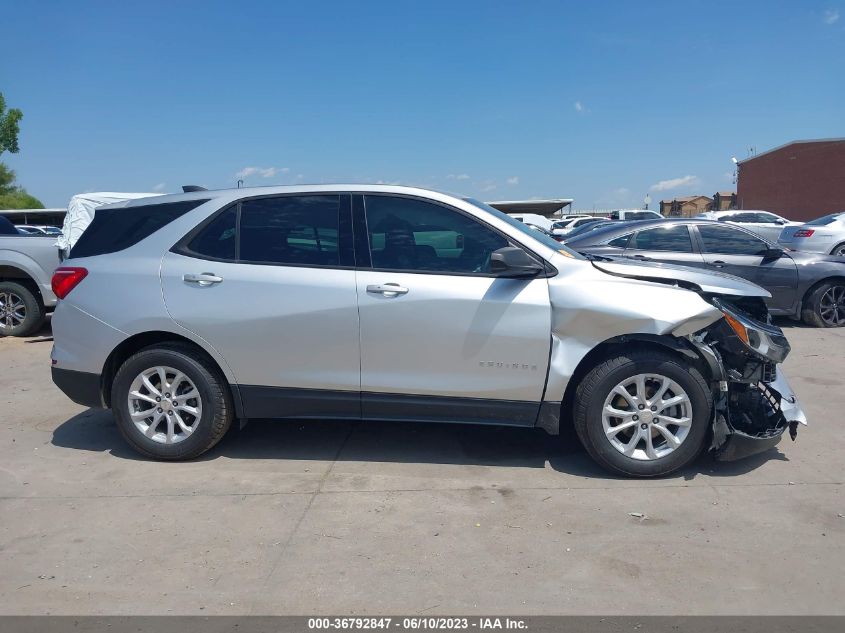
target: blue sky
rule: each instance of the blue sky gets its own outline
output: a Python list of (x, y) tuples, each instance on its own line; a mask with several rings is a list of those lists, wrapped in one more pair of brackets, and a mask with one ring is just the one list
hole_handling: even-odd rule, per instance
[(503, 2), (186, 2), (1, 2), (4, 24), (0, 41), (0, 88), (10, 105), (24, 110), (20, 154), (1, 157), (17, 172), (19, 182), (48, 206), (64, 206), (72, 194), (87, 191), (178, 191), (181, 184), (234, 187), (239, 173), (249, 185), (347, 181), (396, 182), (456, 191), (488, 200), (559, 196), (576, 198), (575, 208), (640, 206), (647, 191), (654, 199), (732, 189), (730, 156), (745, 157), (752, 145), (761, 151), (794, 139), (845, 136), (845, 1)]

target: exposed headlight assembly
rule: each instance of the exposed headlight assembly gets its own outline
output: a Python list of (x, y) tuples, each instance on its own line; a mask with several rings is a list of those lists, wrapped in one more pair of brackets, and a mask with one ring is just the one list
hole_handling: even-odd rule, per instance
[(764, 358), (779, 363), (785, 359), (791, 348), (781, 329), (774, 325), (762, 323), (719, 301), (714, 301), (714, 305), (722, 311), (727, 324), (747, 349)]

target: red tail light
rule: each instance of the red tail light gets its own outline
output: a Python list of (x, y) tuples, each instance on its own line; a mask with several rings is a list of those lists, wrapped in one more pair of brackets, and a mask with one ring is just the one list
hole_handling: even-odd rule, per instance
[(813, 235), (814, 234), (814, 230), (808, 229), (801, 229), (803, 230), (799, 230), (794, 233), (794, 237), (809, 237)]
[(86, 277), (88, 273), (87, 269), (79, 267), (58, 267), (55, 271), (52, 277), (51, 284), (53, 292), (59, 299), (63, 299)]

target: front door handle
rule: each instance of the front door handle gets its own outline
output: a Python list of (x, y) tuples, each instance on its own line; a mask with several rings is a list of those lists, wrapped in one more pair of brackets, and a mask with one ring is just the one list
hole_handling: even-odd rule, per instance
[(203, 287), (221, 283), (224, 279), (211, 273), (203, 273), (199, 274), (183, 274), (183, 281), (196, 284)]
[(646, 261), (651, 261), (651, 258), (648, 257), (643, 255), (633, 255), (632, 258), (634, 259)]
[(710, 263), (717, 268), (723, 268), (726, 264), (726, 262), (720, 260), (716, 260)]
[(393, 297), (399, 295), (403, 295), (408, 293), (409, 289), (401, 286), (395, 283), (384, 283), (386, 284), (368, 285), (367, 288), (367, 292), (374, 294), (381, 294), (386, 297)]

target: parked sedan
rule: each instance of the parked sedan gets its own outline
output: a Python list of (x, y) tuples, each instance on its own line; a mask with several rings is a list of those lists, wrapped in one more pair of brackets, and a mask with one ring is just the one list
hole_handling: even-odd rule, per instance
[(726, 210), (699, 214), (698, 219), (708, 219), (735, 224), (739, 224), (750, 231), (772, 242), (776, 241), (785, 227), (795, 227), (800, 226), (801, 222), (794, 222), (783, 217), (767, 211), (749, 210)]
[(778, 241), (782, 246), (798, 251), (845, 256), (845, 212), (838, 212), (821, 217), (806, 224), (795, 227), (783, 228)]
[(744, 278), (766, 288), (772, 296), (767, 302), (771, 313), (804, 320), (807, 324), (819, 327), (840, 327), (845, 325), (845, 259), (827, 255), (787, 251), (739, 226), (707, 220), (692, 219), (636, 223), (631, 225), (604, 227), (567, 241), (567, 246), (582, 253), (621, 257), (649, 262), (666, 262), (714, 270)]

